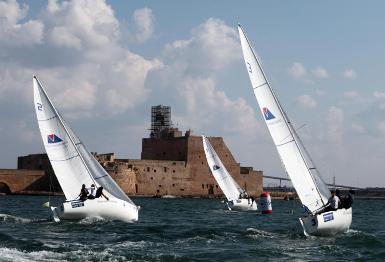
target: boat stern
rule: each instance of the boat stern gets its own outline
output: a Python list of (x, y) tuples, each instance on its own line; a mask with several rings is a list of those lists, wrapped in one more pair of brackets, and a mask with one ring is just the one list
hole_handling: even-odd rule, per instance
[(314, 216), (309, 216), (300, 218), (300, 222), (302, 226), (305, 236), (312, 235), (316, 235), (321, 236), (332, 235), (345, 232), (349, 229), (352, 221), (352, 208), (347, 209), (339, 209), (335, 211), (331, 211), (322, 213)]

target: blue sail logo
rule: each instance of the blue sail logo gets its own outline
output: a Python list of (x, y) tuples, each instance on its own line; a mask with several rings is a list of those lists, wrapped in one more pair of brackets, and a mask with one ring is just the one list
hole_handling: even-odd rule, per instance
[(265, 120), (271, 120), (275, 118), (275, 116), (268, 110), (269, 109), (265, 107), (262, 109), (263, 113), (263, 114), (265, 118)]
[(50, 134), (49, 136), (48, 134), (48, 144), (57, 143), (62, 142), (63, 140), (54, 134)]

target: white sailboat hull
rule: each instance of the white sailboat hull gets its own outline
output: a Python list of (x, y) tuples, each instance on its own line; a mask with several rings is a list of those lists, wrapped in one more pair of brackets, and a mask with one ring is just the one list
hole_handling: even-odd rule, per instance
[(61, 220), (75, 220), (82, 219), (88, 217), (101, 217), (105, 219), (112, 220), (120, 220), (126, 222), (134, 222), (138, 221), (138, 212), (140, 208), (125, 201), (118, 199), (112, 199), (108, 200), (104, 199), (90, 199), (85, 201), (81, 201), (77, 200), (65, 202), (61, 205), (57, 207), (51, 207), (53, 214), (54, 220), (57, 222)]
[(332, 235), (345, 232), (349, 229), (352, 221), (352, 209), (351, 207), (348, 209), (339, 209), (335, 211), (326, 212), (314, 216), (310, 216), (299, 218), (301, 224), (305, 235), (315, 235), (319, 236), (328, 235)]
[(246, 199), (237, 199), (239, 200), (231, 201), (227, 202), (227, 206), (229, 210), (240, 211), (254, 211), (258, 210), (256, 201), (251, 202), (253, 201)]

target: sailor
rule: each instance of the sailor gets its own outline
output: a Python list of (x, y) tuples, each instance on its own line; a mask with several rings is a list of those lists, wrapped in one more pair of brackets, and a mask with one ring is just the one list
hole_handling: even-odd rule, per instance
[(339, 209), (343, 207), (344, 203), (342, 202), (344, 202), (344, 198), (343, 198), (339, 189), (336, 189), (335, 191), (336, 195), (340, 201), (339, 200), (338, 207)]
[(334, 211), (338, 209), (340, 203), (340, 199), (339, 198), (336, 194), (336, 191), (334, 190), (331, 191), (331, 196), (328, 201), (329, 206), (325, 209), (325, 212), (330, 211)]
[(103, 193), (103, 188), (102, 186), (100, 187), (96, 190), (95, 198), (100, 198), (98, 197), (102, 196), (108, 200), (110, 199)]
[(344, 203), (343, 208), (347, 209), (351, 207), (353, 203), (354, 199), (354, 194), (355, 194), (354, 190), (350, 189), (348, 194), (344, 199)]
[[(251, 207), (252, 206), (255, 200), (253, 196), (250, 196), (246, 199), (248, 199), (248, 203)], [(251, 200), (251, 205), (250, 203)]]
[(85, 188), (85, 184), (83, 184), (80, 192), (79, 196), (78, 196), (81, 201), (83, 201), (87, 200), (88, 195), (89, 193), (86, 187)]
[(88, 199), (95, 199), (96, 191), (95, 185), (93, 183), (90, 188), (88, 190), (89, 192)]

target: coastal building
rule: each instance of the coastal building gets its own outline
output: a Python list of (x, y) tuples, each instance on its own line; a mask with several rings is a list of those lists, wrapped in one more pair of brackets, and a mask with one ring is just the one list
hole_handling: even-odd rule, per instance
[[(128, 195), (147, 196), (161, 196), (168, 195), (188, 197), (219, 197), (223, 194), (211, 173), (208, 166), (203, 149), (201, 136), (194, 136), (190, 130), (184, 133), (171, 125), (171, 108), (159, 105), (151, 108), (151, 126), (149, 138), (142, 138), (141, 159), (117, 159), (114, 153), (101, 154), (93, 153), (100, 163)], [(245, 188), (249, 195), (259, 196), (263, 189), (263, 172), (254, 170), (250, 167), (242, 167), (236, 160), (227, 146), (222, 137), (209, 137), (210, 142), (223, 162), (229, 172), (241, 187)], [(40, 171), (40, 179), (44, 183), (37, 183), (33, 190), (42, 192), (59, 191), (60, 189), (46, 154), (32, 154), (18, 158), (18, 170)], [(12, 185), (2, 182), (1, 171), (0, 173), (0, 191), (2, 183), (9, 188), (11, 193), (17, 193), (11, 189)], [(20, 173), (15, 169), (14, 176), (26, 176)]]

